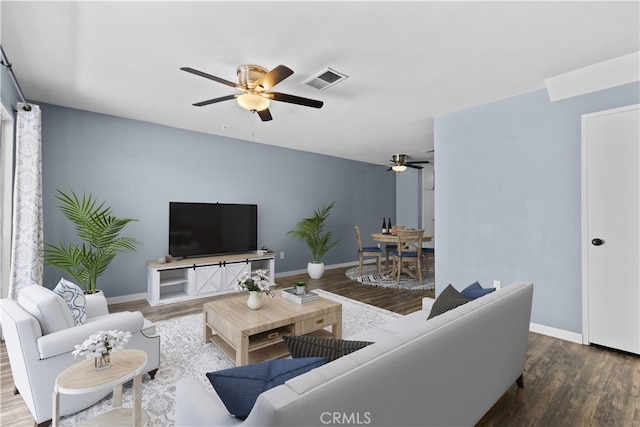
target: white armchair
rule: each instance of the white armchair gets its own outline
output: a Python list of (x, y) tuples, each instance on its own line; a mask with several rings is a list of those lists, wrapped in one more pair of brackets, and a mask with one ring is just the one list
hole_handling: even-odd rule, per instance
[[(92, 296), (87, 303), (87, 318), (84, 324), (75, 327), (70, 310), (63, 298), (43, 286), (33, 285), (21, 290), (17, 302), (10, 299), (0, 299), (0, 321), (14, 381), (15, 391), (20, 394), (35, 420), (35, 426), (49, 425), (52, 415), (52, 396), (55, 379), (60, 372), (77, 361), (71, 353), (75, 345), (81, 343), (92, 334), (100, 330), (123, 330), (132, 332), (132, 338), (125, 347), (142, 350), (147, 353), (147, 368), (152, 379), (159, 366), (160, 352), (160, 338), (155, 332), (155, 325), (144, 318), (140, 312), (125, 312), (109, 314), (106, 299), (102, 296)], [(110, 389), (99, 392), (83, 395), (64, 396), (60, 403), (60, 415), (72, 414), (92, 405), (108, 394)]]

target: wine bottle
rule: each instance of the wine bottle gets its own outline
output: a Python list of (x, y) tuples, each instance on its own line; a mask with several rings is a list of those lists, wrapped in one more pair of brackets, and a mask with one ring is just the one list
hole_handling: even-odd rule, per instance
[(385, 218), (383, 216), (382, 233), (383, 234), (387, 234), (387, 227)]
[(387, 226), (388, 234), (392, 234), (393, 230), (392, 232), (392, 227), (391, 218), (388, 218)]

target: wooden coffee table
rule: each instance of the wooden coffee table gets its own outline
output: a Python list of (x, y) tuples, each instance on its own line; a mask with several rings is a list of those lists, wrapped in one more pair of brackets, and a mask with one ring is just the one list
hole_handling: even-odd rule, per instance
[[(287, 347), (282, 338), (286, 335), (305, 335), (309, 334), (332, 337), (338, 339), (342, 338), (342, 304), (321, 297), (314, 303), (300, 305), (285, 299), (276, 291), (277, 295), (273, 298), (263, 295), (263, 306), (258, 310), (251, 310), (247, 306), (248, 293), (244, 292), (236, 296), (210, 302), (203, 304), (204, 316), (204, 342), (211, 341), (224, 351), (240, 366), (283, 357), (289, 354)], [(331, 332), (325, 329), (327, 325), (331, 327)]]

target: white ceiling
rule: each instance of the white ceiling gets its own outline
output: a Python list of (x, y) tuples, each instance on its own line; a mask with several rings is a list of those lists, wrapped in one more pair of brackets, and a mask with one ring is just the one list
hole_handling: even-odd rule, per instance
[[(428, 157), (423, 151), (433, 147), (433, 117), (544, 87), (544, 79), (640, 50), (639, 1), (542, 2), (446, 2), (284, 2), (208, 1), (186, 2), (16, 2), (4, 0), (0, 3), (2, 44), (27, 99), (214, 134), (378, 164), (386, 163), (393, 153), (405, 153), (415, 160)], [(185, 65), (235, 82), (237, 65), (257, 64), (269, 69), (283, 63), (296, 72), (274, 90), (325, 101), (321, 110), (279, 102), (271, 102), (272, 122), (261, 122), (258, 116), (240, 108), (233, 100), (198, 108), (191, 103), (239, 92), (233, 88), (178, 70)], [(348, 79), (322, 92), (300, 82), (327, 67), (349, 75)]]

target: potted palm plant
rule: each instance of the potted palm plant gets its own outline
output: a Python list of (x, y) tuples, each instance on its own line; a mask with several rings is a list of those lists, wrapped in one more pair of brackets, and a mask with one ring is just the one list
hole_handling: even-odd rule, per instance
[(78, 236), (83, 243), (58, 243), (57, 245), (47, 244), (44, 253), (45, 262), (59, 269), (73, 277), (79, 285), (84, 288), (85, 294), (92, 294), (96, 292), (97, 279), (101, 276), (118, 253), (125, 252), (136, 253), (138, 241), (131, 237), (119, 237), (120, 233), (125, 226), (136, 219), (128, 218), (118, 218), (112, 215), (112, 209), (103, 202), (98, 204), (95, 198), (90, 194), (83, 194), (81, 199), (71, 190), (69, 195), (57, 189), (58, 194), (56, 197), (61, 203), (58, 207), (70, 221), (74, 223)]
[(321, 278), (324, 273), (324, 263), (321, 261), (325, 254), (337, 244), (339, 240), (333, 241), (331, 231), (324, 232), (325, 222), (329, 215), (331, 209), (336, 205), (334, 201), (315, 210), (310, 218), (305, 218), (299, 221), (296, 225), (296, 229), (288, 232), (287, 234), (306, 243), (311, 251), (312, 259), (307, 266), (308, 273), (311, 278), (316, 279)]

